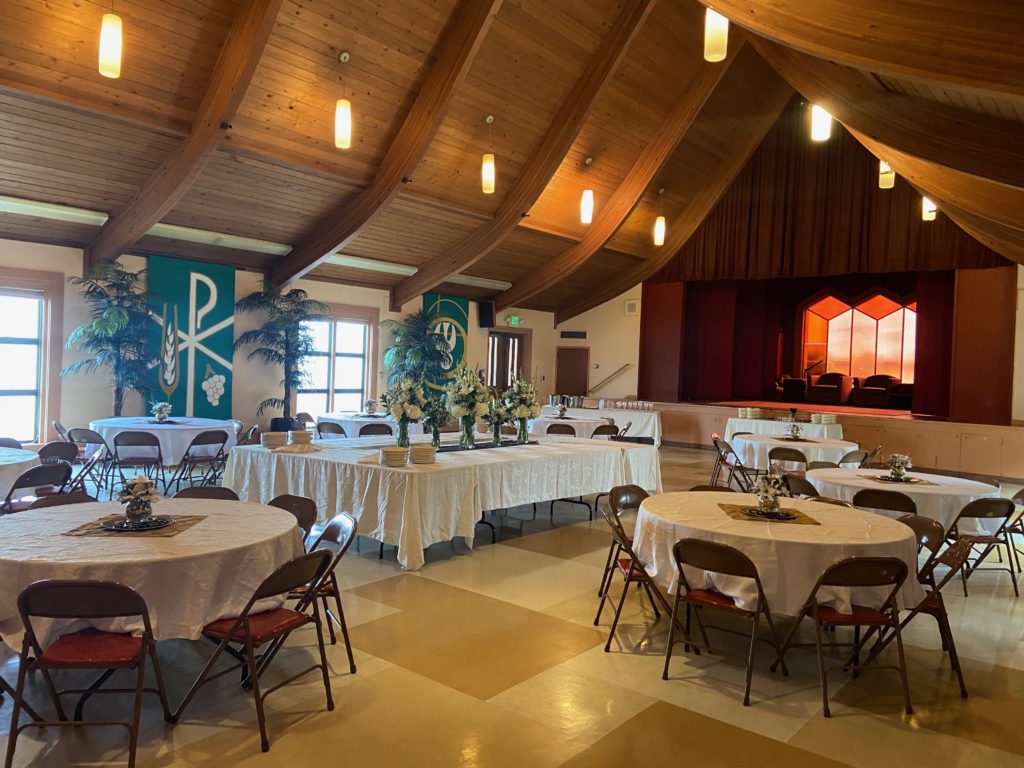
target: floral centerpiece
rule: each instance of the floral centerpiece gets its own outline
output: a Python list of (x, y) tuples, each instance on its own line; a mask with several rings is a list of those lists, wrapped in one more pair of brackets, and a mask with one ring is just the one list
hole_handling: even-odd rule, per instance
[(153, 404), (151, 408), (151, 412), (157, 422), (162, 423), (168, 419), (173, 408), (169, 402), (162, 401)]
[(801, 427), (796, 423), (792, 423), (789, 428), (789, 433), (790, 437), (794, 440), (800, 440), (802, 433)]
[(489, 402), (487, 408), (487, 412), (481, 417), (491, 430), (494, 443), (500, 446), (501, 442), (501, 428), (508, 420), (508, 414), (503, 405), (502, 400), (493, 397)]
[(907, 470), (912, 468), (911, 458), (907, 455), (894, 453), (889, 456), (887, 460), (887, 464), (889, 471), (889, 479), (899, 482), (907, 482)]
[(565, 418), (567, 411), (567, 409), (564, 403), (560, 403), (557, 407), (557, 414), (558, 418)]
[(152, 504), (160, 499), (160, 495), (155, 485), (147, 476), (141, 474), (125, 483), (118, 496), (119, 501), (125, 505), (125, 514), (130, 522), (136, 523), (149, 518), (152, 514)]
[(367, 399), (363, 405), (363, 411), (368, 415), (375, 415), (377, 408), (377, 401), (373, 399)]
[(527, 419), (536, 418), (541, 414), (541, 409), (537, 401), (536, 392), (534, 385), (520, 378), (516, 378), (503, 396), (505, 409), (510, 419), (517, 420), (517, 442), (524, 444), (529, 440)]
[(432, 436), (431, 443), (435, 448), (439, 448), (441, 444), (440, 437), (440, 429), (444, 427), (451, 421), (452, 417), (448, 410), (444, 396), (437, 396), (429, 399), (424, 409), (423, 425), (425, 429), (429, 430)]
[(381, 403), (399, 425), (397, 443), (399, 447), (408, 448), (410, 444), (408, 428), (408, 424), (417, 422), (423, 417), (426, 401), (421, 384), (404, 378), (384, 393), (381, 398)]
[(468, 448), (474, 447), (475, 439), (476, 419), (487, 413), (490, 395), (476, 371), (463, 367), (445, 389), (446, 406), (454, 418), (458, 419), (461, 427), (459, 445)]
[(765, 512), (779, 512), (779, 498), (787, 495), (788, 493), (784, 478), (777, 474), (769, 473), (758, 478), (753, 485), (753, 490), (758, 498), (758, 509)]

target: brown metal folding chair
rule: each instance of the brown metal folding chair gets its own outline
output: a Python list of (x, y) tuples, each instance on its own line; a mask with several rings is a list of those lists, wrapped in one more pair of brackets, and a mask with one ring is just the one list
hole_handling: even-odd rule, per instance
[(837, 464), (841, 466), (843, 465), (854, 464), (858, 467), (864, 467), (869, 457), (869, 451), (857, 449), (849, 452), (843, 455)]
[(394, 435), (394, 431), (391, 425), (387, 423), (373, 423), (369, 424), (364, 424), (360, 427), (358, 437), (373, 436), (389, 436)]
[[(777, 658), (781, 659), (781, 650), (773, 621), (756, 566), (745, 554), (730, 546), (700, 539), (686, 538), (677, 541), (672, 550), (678, 573), (679, 584), (672, 607), (672, 619), (665, 655), (665, 661), (662, 678), (667, 681), (671, 657), (676, 638), (680, 605), (685, 604), (684, 644), (687, 650), (691, 646), (713, 652), (706, 631), (710, 628), (733, 634), (743, 634), (729, 628), (706, 624), (702, 614), (706, 607), (743, 617), (752, 623), (746, 666), (746, 676), (743, 700), (743, 705), (748, 707), (757, 640), (769, 642), (775, 650)], [(685, 574), (684, 565), (704, 571), (753, 580), (757, 590), (757, 600), (753, 611), (738, 606), (733, 598), (711, 588), (692, 589)], [(702, 640), (694, 640), (690, 632), (691, 616), (695, 619)], [(769, 630), (769, 637), (759, 638), (760, 619), (763, 615)], [(788, 670), (782, 662), (783, 673), (788, 676)]]
[(728, 470), (729, 474), (725, 486), (731, 486), (734, 480), (740, 492), (750, 492), (757, 477), (757, 471), (746, 467), (742, 462), (731, 445), (726, 441), (719, 438), (714, 440), (715, 447), (719, 454), (715, 469), (710, 480), (710, 484), (716, 485), (722, 470)]
[(344, 438), (348, 437), (343, 427), (335, 422), (316, 422), (316, 429), (318, 437), (322, 439), (331, 439)]
[[(265, 724), (264, 699), (279, 688), (315, 670), (321, 671), (326, 695), (328, 712), (334, 708), (318, 603), (313, 597), (331, 561), (330, 552), (319, 550), (298, 557), (279, 567), (263, 581), (246, 604), (238, 617), (218, 620), (203, 628), (203, 636), (217, 643), (217, 647), (171, 718), (171, 722), (178, 722), (185, 709), (200, 688), (215, 679), (239, 669), (246, 669), (246, 685), (251, 687), (257, 712), (262, 751), (267, 752), (270, 746)], [(260, 674), (293, 630), (312, 623), (316, 631), (320, 662), (305, 669), (261, 693), (259, 682)], [(289, 594), (312, 584), (307, 596), (299, 601), (295, 608), (283, 607), (255, 614), (251, 610), (260, 600)], [(240, 662), (213, 675), (211, 671), (217, 661), (226, 651)], [(268, 645), (267, 651), (257, 660), (255, 649)], [(305, 612), (311, 605), (312, 613)], [(238, 644), (244, 651), (235, 648)]]
[(79, 448), (77, 444), (69, 441), (52, 441), (43, 445), (39, 448), (38, 455), (42, 463), (50, 463), (61, 461), (71, 464), (79, 459)]
[(193, 438), (185, 452), (180, 463), (168, 481), (168, 488), (173, 485), (180, 490), (182, 484), (186, 482), (191, 486), (213, 485), (221, 479), (226, 460), (225, 447), (229, 437), (225, 430), (208, 430), (200, 433)]
[[(123, 484), (127, 484), (128, 480), (125, 474), (126, 469), (140, 470), (158, 486), (162, 482), (165, 492), (169, 490), (164, 467), (164, 459), (158, 437), (152, 433), (139, 431), (125, 431), (114, 435), (114, 465)], [(150, 453), (142, 454), (136, 449), (144, 449)]]
[(187, 487), (175, 493), (172, 498), (177, 499), (202, 499), (215, 500), (236, 501), (240, 500), (236, 492), (229, 488), (221, 486), (197, 486), (193, 487)]
[(704, 484), (702, 485), (696, 485), (689, 489), (690, 492), (736, 492), (736, 490), (730, 487)]
[(795, 474), (802, 477), (805, 473), (807, 468), (807, 459), (805, 454), (801, 451), (795, 448), (787, 447), (772, 447), (768, 453), (768, 460), (770, 468), (776, 465), (791, 464), (798, 464), (802, 467), (794, 471), (783, 466), (779, 466), (778, 469), (787, 474)]
[[(609, 493), (609, 508), (621, 527), (621, 515), (626, 512), (638, 510), (643, 500), (650, 497), (648, 492), (636, 485), (615, 486)], [(597, 595), (601, 598), (609, 586), (612, 576), (615, 571), (615, 561), (618, 556), (620, 549), (613, 534)], [(598, 624), (600, 610), (594, 624)], [(633, 538), (627, 537), (631, 544)]]
[[(961, 511), (947, 533), (947, 538), (952, 541), (967, 541), (971, 546), (975, 559), (972, 565), (969, 559), (961, 570), (963, 593), (967, 596), (967, 581), (976, 571), (1005, 571), (1010, 574), (1015, 596), (1019, 596), (1019, 590), (1014, 562), (1014, 550), (1010, 534), (1011, 521), (1016, 511), (1013, 501), (1005, 498), (981, 498), (968, 503)], [(992, 534), (980, 533), (960, 533), (959, 529), (961, 521), (968, 520), (989, 520), (997, 523), (997, 528)], [(1005, 566), (979, 567), (985, 558), (993, 551), (1000, 552), (1001, 546), (1006, 548), (1007, 561)]]
[(917, 514), (916, 504), (910, 496), (898, 491), (882, 489), (861, 489), (855, 493), (852, 499), (853, 506), (860, 508), (884, 510), (896, 512), (903, 514)]
[(839, 468), (839, 465), (835, 462), (819, 460), (813, 460), (807, 462), (806, 470), (809, 472), (818, 469), (832, 469)]
[(312, 499), (290, 494), (284, 494), (276, 497), (269, 502), (269, 506), (274, 506), (289, 512), (294, 516), (303, 536), (303, 544), (310, 534), (316, 522), (318, 511), (316, 503)]
[(68, 431), (69, 440), (80, 446), (80, 454), (86, 457), (81, 468), (71, 482), (71, 489), (80, 488), (85, 490), (85, 481), (90, 478), (95, 484), (98, 497), (105, 484), (109, 483), (109, 496), (113, 498), (113, 453), (102, 436), (93, 430), (78, 428), (73, 428)]
[(807, 500), (849, 508), (854, 508), (853, 504), (844, 500), (821, 496), (811, 496)]
[[(138, 593), (126, 586), (110, 582), (94, 581), (52, 581), (36, 582), (25, 589), (18, 598), (18, 607), (25, 630), (20, 656), (21, 663), (13, 701), (11, 727), (6, 757), (6, 767), (11, 767), (18, 737), (26, 727), (39, 726), (78, 727), (82, 725), (122, 725), (130, 731), (128, 767), (134, 768), (143, 692), (156, 693), (159, 697), (166, 721), (171, 718), (146, 603)], [(38, 640), (32, 622), (32, 618), (55, 619), (99, 620), (140, 616), (143, 624), (142, 637), (90, 628), (62, 635), (44, 648)], [(18, 725), (20, 711), (24, 706), (24, 690), (27, 672), (40, 672), (58, 715), (58, 721), (40, 721)], [(131, 721), (105, 720), (82, 722), (83, 706), (94, 693), (128, 693), (136, 694)], [(50, 672), (102, 668), (102, 674), (86, 689), (57, 690)], [(100, 687), (119, 669), (137, 670), (135, 688), (105, 689)], [(67, 694), (80, 694), (72, 722), (68, 721), (60, 697)], [(156, 682), (156, 689), (144, 687), (147, 656), (151, 661)]]
[(98, 500), (83, 491), (71, 491), (73, 492), (63, 493), (38, 498), (29, 505), (28, 510), (32, 510), (86, 503), (94, 503)]
[[(837, 562), (827, 568), (819, 578), (797, 617), (777, 659), (770, 669), (774, 671), (790, 648), (809, 645), (792, 641), (804, 617), (810, 617), (815, 625), (817, 654), (824, 716), (830, 718), (824, 651), (825, 647), (852, 647), (853, 655), (843, 666), (829, 671), (860, 671), (868, 667), (867, 660), (863, 665), (859, 661), (859, 650), (862, 644), (859, 630), (865, 626), (880, 631), (885, 628), (891, 628), (895, 634), (900, 664), (887, 666), (873, 665), (873, 669), (891, 668), (900, 671), (906, 713), (911, 715), (912, 711), (896, 596), (908, 574), (907, 565), (901, 559), (890, 557), (851, 557)], [(845, 613), (819, 602), (818, 595), (823, 586), (844, 589), (890, 587), (890, 591), (877, 608), (851, 603), (851, 613)], [(823, 643), (822, 630), (826, 627), (853, 626), (855, 634), (853, 643)]]
[(619, 435), (619, 431), (618, 427), (612, 424), (605, 424), (597, 426), (592, 433), (593, 438), (606, 437), (613, 439)]
[(547, 424), (546, 433), (548, 435), (559, 435), (576, 437), (576, 429), (571, 425), (557, 423)]
[(791, 496), (813, 497), (818, 495), (818, 490), (807, 480), (799, 475), (786, 472), (783, 477), (786, 486)]
[(68, 484), (72, 474), (71, 465), (62, 461), (56, 463), (44, 464), (30, 468), (21, 474), (13, 483), (0, 507), (0, 513), (13, 513), (27, 510), (38, 498), (58, 494), (60, 490)]
[(25, 448), (20, 441), (12, 438), (0, 437), (0, 448), (7, 448), (21, 450)]
[(933, 561), (945, 542), (945, 534), (941, 525), (938, 521), (919, 515), (908, 514), (901, 517), (897, 520), (914, 531), (918, 546), (918, 555), (926, 548), (929, 553), (924, 563), (919, 567), (917, 575), (921, 583), (930, 585), (934, 588), (935, 584), (926, 578), (931, 575), (933, 568)]

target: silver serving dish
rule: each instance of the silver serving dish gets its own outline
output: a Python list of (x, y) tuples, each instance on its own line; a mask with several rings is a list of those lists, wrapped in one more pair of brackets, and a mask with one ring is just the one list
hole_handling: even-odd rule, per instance
[(101, 528), (108, 531), (125, 532), (138, 532), (156, 530), (169, 526), (176, 522), (174, 518), (165, 516), (152, 516), (136, 520), (132, 520), (126, 517), (115, 520), (109, 520), (103, 521), (100, 525)]

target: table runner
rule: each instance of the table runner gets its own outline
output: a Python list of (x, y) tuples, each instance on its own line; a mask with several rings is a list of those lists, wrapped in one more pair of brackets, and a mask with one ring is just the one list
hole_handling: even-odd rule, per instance
[(821, 525), (818, 522), (803, 512), (794, 508), (780, 507), (784, 511), (792, 513), (797, 517), (791, 519), (774, 519), (753, 517), (747, 514), (745, 510), (757, 508), (749, 505), (742, 505), (719, 503), (718, 506), (730, 517), (735, 520), (773, 524)]
[(170, 538), (186, 531), (206, 518), (206, 516), (175, 516), (172, 524), (157, 529), (145, 531), (110, 531), (100, 527), (103, 522), (121, 520), (125, 515), (106, 515), (94, 521), (84, 523), (60, 535), (67, 536), (106, 537), (110, 536), (120, 538), (133, 537), (156, 538)]

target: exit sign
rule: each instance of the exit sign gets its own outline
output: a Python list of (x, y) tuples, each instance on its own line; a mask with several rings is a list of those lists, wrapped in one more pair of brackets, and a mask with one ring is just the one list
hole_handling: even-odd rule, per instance
[(521, 318), (517, 315), (506, 315), (506, 321), (507, 325), (512, 326), (519, 326)]

